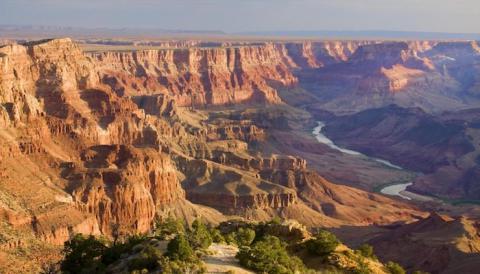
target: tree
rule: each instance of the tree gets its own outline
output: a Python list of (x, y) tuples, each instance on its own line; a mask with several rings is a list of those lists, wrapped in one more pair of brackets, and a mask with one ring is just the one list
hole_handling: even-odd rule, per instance
[(185, 224), (180, 220), (174, 218), (170, 216), (163, 220), (158, 219), (155, 221), (155, 225), (154, 234), (158, 239), (162, 240), (166, 239), (170, 236), (176, 235), (179, 234), (184, 234), (185, 232)]
[(181, 234), (178, 234), (174, 239), (170, 241), (167, 247), (167, 253), (166, 253), (169, 258), (173, 260), (188, 261), (193, 260), (191, 259), (195, 256), (193, 250), (185, 236)]
[(136, 257), (128, 261), (128, 267), (129, 271), (140, 270), (146, 270), (150, 271), (155, 269), (160, 266), (159, 262), (162, 258), (161, 252), (156, 248), (150, 245), (146, 245), (143, 249)]
[(320, 230), (317, 234), (314, 239), (311, 239), (306, 242), (306, 247), (310, 254), (315, 255), (323, 256), (327, 256), (333, 252), (340, 243), (340, 242), (335, 235), (325, 230)]
[(205, 273), (205, 267), (195, 253), (185, 235), (180, 234), (170, 241), (167, 247), (167, 251), (166, 256), (159, 261), (162, 272), (160, 273)]
[(390, 261), (386, 264), (386, 267), (390, 274), (406, 274), (406, 272), (403, 268), (402, 266), (401, 266), (397, 263)]
[(240, 264), (245, 267), (261, 273), (278, 274), (292, 274), (298, 272), (303, 273), (306, 269), (301, 260), (297, 257), (289, 255), (286, 249), (286, 244), (284, 243), (278, 238), (274, 236), (265, 236), (265, 237), (254, 243), (249, 247), (247, 246), (241, 247), (236, 257), (239, 259)]
[(249, 228), (239, 228), (236, 234), (236, 242), (238, 245), (239, 246), (247, 246), (251, 245), (254, 240), (256, 235), (254, 230)]
[(215, 229), (215, 228), (210, 230), (210, 234), (214, 243), (224, 243), (225, 241), (225, 240), (219, 229)]
[(61, 270), (65, 273), (96, 273), (105, 267), (100, 260), (101, 256), (106, 249), (105, 243), (97, 239), (91, 235), (87, 237), (77, 233), (71, 240), (65, 242), (63, 252), (65, 257), (61, 264)]
[(201, 221), (197, 219), (192, 223), (192, 227), (188, 235), (188, 238), (190, 243), (194, 249), (206, 249), (211, 245), (213, 241), (208, 229)]
[(108, 265), (112, 263), (113, 263), (121, 258), (121, 255), (130, 252), (133, 248), (133, 247), (145, 241), (146, 237), (143, 235), (131, 235), (133, 236), (129, 236), (125, 242), (120, 242), (118, 241), (113, 243), (113, 245), (108, 248), (104, 251), (102, 255), (101, 260), (104, 265)]

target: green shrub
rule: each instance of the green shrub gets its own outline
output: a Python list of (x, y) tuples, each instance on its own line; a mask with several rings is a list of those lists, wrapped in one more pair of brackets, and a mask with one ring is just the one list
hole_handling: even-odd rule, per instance
[(192, 223), (192, 227), (188, 234), (188, 239), (191, 245), (194, 249), (206, 249), (211, 245), (213, 241), (208, 229), (201, 221), (197, 219)]
[(274, 217), (273, 217), (271, 221), (267, 223), (271, 224), (280, 225), (282, 223), (282, 219), (280, 217), (276, 216)]
[(218, 229), (211, 229), (210, 232), (211, 237), (213, 242), (216, 243), (224, 243), (225, 241), (224, 237)]
[(389, 273), (394, 274), (406, 274), (406, 272), (403, 268), (403, 267), (398, 264), (399, 263), (391, 262), (391, 261), (386, 264), (386, 267)]
[(357, 260), (356, 258), (357, 266), (352, 270), (353, 274), (369, 274), (373, 271), (371, 271), (367, 262), (363, 257), (359, 257)]
[(298, 272), (304, 273), (306, 269), (301, 260), (297, 257), (291, 256), (287, 253), (286, 246), (279, 238), (272, 236), (267, 236), (262, 239), (253, 243), (251, 247), (242, 247), (236, 256), (239, 260), (240, 264), (245, 267), (261, 273), (278, 274), (290, 274)]
[(371, 245), (365, 244), (363, 244), (355, 251), (364, 257), (368, 258), (377, 259), (374, 253), (374, 249)]
[(155, 269), (161, 265), (157, 262), (161, 260), (162, 256), (161, 252), (156, 248), (150, 245), (147, 245), (137, 256), (128, 262), (128, 267), (129, 271), (138, 270), (143, 270), (145, 269), (150, 271)]
[(306, 246), (309, 253), (313, 255), (323, 256), (327, 256), (333, 252), (340, 243), (340, 242), (335, 235), (325, 230), (320, 230), (317, 234), (314, 239), (311, 239), (306, 242)]
[(63, 273), (97, 273), (102, 271), (105, 267), (100, 260), (101, 256), (106, 249), (107, 248), (105, 242), (98, 239), (91, 235), (87, 237), (77, 233), (70, 241), (65, 242), (63, 252), (65, 257), (61, 264), (61, 269)]
[(239, 229), (235, 236), (236, 236), (235, 239), (238, 246), (250, 246), (254, 240), (256, 235), (255, 231), (249, 228), (239, 228)]
[(153, 231), (154, 236), (161, 240), (164, 240), (171, 236), (179, 234), (184, 234), (185, 232), (185, 225), (183, 221), (169, 216), (164, 220), (156, 219), (154, 233)]
[(166, 255), (172, 260), (189, 261), (193, 260), (195, 256), (194, 252), (189, 242), (186, 238), (185, 236), (180, 234), (181, 235), (178, 235), (172, 240), (168, 243)]
[(111, 246), (104, 251), (101, 257), (101, 260), (104, 265), (108, 265), (113, 263), (119, 259), (120, 259), (122, 254), (128, 253), (132, 251), (133, 247), (145, 241), (146, 239), (147, 238), (143, 235), (135, 235), (128, 237), (126, 241), (122, 243), (116, 243)]
[(159, 262), (160, 264), (161, 272), (159, 273), (168, 274), (176, 274), (193, 273), (197, 274), (204, 273), (206, 272), (206, 268), (203, 263), (199, 260), (188, 262), (177, 260), (172, 260), (167, 257), (165, 257)]
[(238, 245), (237, 241), (236, 237), (237, 238), (236, 232), (232, 232), (230, 233), (226, 234), (224, 238), (226, 243), (230, 245)]

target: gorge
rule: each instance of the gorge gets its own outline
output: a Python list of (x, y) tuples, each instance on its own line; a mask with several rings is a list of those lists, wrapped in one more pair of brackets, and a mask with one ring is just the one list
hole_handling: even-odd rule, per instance
[[(478, 230), (478, 209), (438, 206), (402, 198), (403, 185), (408, 181), (408, 191), (451, 199), (478, 201), (480, 193), (479, 176), (480, 160), (480, 48), (475, 41), (396, 41), (163, 41), (157, 47), (124, 49), (63, 38), (28, 42), (10, 43), (0, 46), (0, 246), (0, 272), (18, 268), (25, 272), (37, 271), (43, 263), (59, 258), (61, 245), (77, 233), (118, 237), (152, 231), (156, 219), (172, 215), (190, 222), (199, 217), (212, 225), (234, 218), (259, 222), (274, 218), (293, 219), (311, 229), (326, 228), (340, 233), (348, 242), (351, 230), (372, 232), (364, 239), (378, 243), (388, 257), (395, 257), (383, 235), (428, 229), (420, 224), (433, 222), (432, 229), (450, 235), (449, 230)], [(463, 217), (451, 222), (428, 215), (440, 207), (444, 213)], [(389, 197), (373, 191), (376, 187), (393, 184), (382, 191), (401, 197)], [(445, 249), (457, 251), (458, 245), (445, 245), (437, 251), (448, 255)], [(448, 263), (453, 270), (458, 261), (453, 258)], [(479, 265), (480, 260), (472, 259), (472, 268)], [(30, 250), (22, 257), (17, 250)], [(433, 240), (425, 236), (426, 245)]]

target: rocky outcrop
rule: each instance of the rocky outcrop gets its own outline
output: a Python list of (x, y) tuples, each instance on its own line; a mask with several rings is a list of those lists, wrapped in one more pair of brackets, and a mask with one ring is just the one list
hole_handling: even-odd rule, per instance
[[(33, 217), (32, 221), (32, 225), (37, 236), (44, 242), (54, 245), (62, 245), (73, 236), (79, 233), (87, 235), (100, 235), (101, 233), (97, 220), (94, 217), (69, 207), (64, 207), (62, 208), (57, 208), (57, 210), (36, 216)], [(68, 216), (68, 218), (64, 217)]]
[(69, 167), (66, 171), (66, 177), (69, 181), (73, 200), (82, 209), (96, 216), (102, 232), (106, 234), (112, 233), (112, 229), (119, 229), (124, 234), (130, 231), (146, 232), (150, 230), (157, 208), (172, 203), (177, 199), (184, 199), (184, 193), (179, 183), (174, 166), (170, 163), (169, 158), (154, 151), (139, 150), (132, 147), (114, 145), (116, 146), (98, 146), (85, 151), (82, 155), (85, 167)]
[(162, 116), (171, 117), (175, 116), (177, 113), (177, 105), (175, 100), (163, 94), (158, 94), (156, 95), (152, 95), (136, 96), (132, 97), (133, 101), (137, 104), (138, 107), (144, 110), (146, 114), (158, 116)]
[(222, 123), (215, 125), (208, 125), (205, 133), (206, 140), (210, 141), (223, 140), (241, 140), (247, 142), (261, 141), (265, 139), (266, 135), (264, 130), (258, 127), (250, 121), (237, 121), (235, 122), (226, 123)]
[(340, 63), (347, 61), (356, 51), (360, 46), (372, 43), (368, 41), (326, 41), (324, 42), (298, 42), (286, 43), (286, 47), (289, 55), (297, 66), (302, 69), (307, 69), (318, 68)]
[(242, 169), (236, 168), (234, 164), (230, 167), (227, 162), (222, 164), (204, 160), (198, 160), (183, 158), (179, 158), (176, 163), (180, 168), (180, 170), (186, 177), (182, 184), (186, 191), (186, 195), (187, 199), (193, 202), (210, 206), (230, 214), (241, 214), (247, 210), (277, 209), (289, 207), (297, 202), (297, 196), (294, 190), (282, 186), (260, 178), (254, 170), (247, 171)]

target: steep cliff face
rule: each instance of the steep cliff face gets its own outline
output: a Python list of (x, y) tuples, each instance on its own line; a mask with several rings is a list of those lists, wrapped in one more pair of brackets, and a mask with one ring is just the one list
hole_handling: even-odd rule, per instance
[[(430, 112), (436, 112), (467, 107), (478, 103), (478, 99), (475, 94), (477, 84), (478, 54), (475, 48), (476, 43), (419, 42), (385, 42), (367, 43), (359, 45), (356, 50), (343, 61), (315, 69), (303, 71), (297, 74), (302, 84), (310, 90), (316, 91), (316, 95), (323, 99), (320, 103), (322, 108), (333, 112), (340, 113), (347, 108), (354, 112), (374, 107), (379, 107), (394, 103), (407, 107), (420, 107)], [(464, 97), (469, 97), (469, 102), (464, 101)], [(418, 101), (419, 96), (424, 99)]]
[(404, 42), (386, 42), (382, 43), (377, 43), (362, 45), (346, 60), (344, 64), (337, 68), (337, 71), (346, 71), (345, 77), (349, 77), (349, 72), (357, 73), (358, 81), (358, 89), (368, 92), (374, 91), (377, 92), (392, 92), (401, 91), (409, 87), (420, 84), (418, 80), (420, 78), (426, 77), (427, 73), (434, 71), (434, 64), (428, 59), (419, 57), (416, 50), (413, 50), (409, 44)]
[(178, 105), (183, 106), (223, 105), (237, 103), (279, 103), (280, 99), (276, 93), (274, 86), (279, 85), (287, 86), (296, 83), (296, 79), (289, 70), (290, 66), (294, 65), (283, 45), (265, 44), (267, 45), (217, 48), (199, 48), (156, 50), (129, 52), (114, 52), (90, 53), (101, 73), (102, 81), (111, 86), (119, 95), (134, 95), (154, 93), (165, 93), (174, 97)]
[(183, 199), (184, 195), (176, 175), (176, 170), (166, 155), (159, 154), (153, 150), (141, 150), (131, 147), (115, 145), (116, 146), (97, 146), (83, 152), (84, 168), (71, 166), (64, 171), (68, 180), (74, 201), (79, 207), (96, 216), (102, 232), (109, 235), (115, 227), (118, 231), (114, 232), (127, 234), (131, 231), (148, 232), (151, 228), (152, 222), (158, 207), (169, 205), (177, 199)]
[[(34, 221), (21, 224), (32, 228), (41, 238), (50, 243), (61, 244), (74, 232), (111, 234), (113, 226), (125, 233), (145, 232), (149, 230), (157, 208), (184, 199), (184, 193), (179, 183), (174, 166), (170, 162), (169, 157), (161, 154), (161, 136), (171, 136), (175, 133), (168, 123), (149, 116), (130, 99), (118, 97), (109, 87), (101, 84), (93, 62), (69, 39), (58, 39), (20, 45), (10, 45), (1, 48), (0, 94), (2, 125), (0, 129), (0, 139), (3, 143), (0, 161), (2, 168), (2, 188), (12, 194), (19, 191), (15, 184), (28, 179), (46, 194), (34, 199), (26, 198), (24, 206), (16, 208), (7, 208), (9, 212), (16, 212)], [(69, 206), (60, 212), (56, 206), (39, 206), (35, 203), (50, 203), (49, 199), (54, 200), (55, 194)], [(41, 169), (46, 173), (42, 177), (34, 177)], [(26, 170), (19, 169), (23, 160)], [(138, 150), (128, 145), (138, 145)]]
[(304, 42), (286, 43), (286, 47), (289, 55), (298, 67), (305, 69), (318, 68), (347, 61), (356, 51), (360, 46), (372, 43), (367, 41), (326, 41), (324, 42)]

